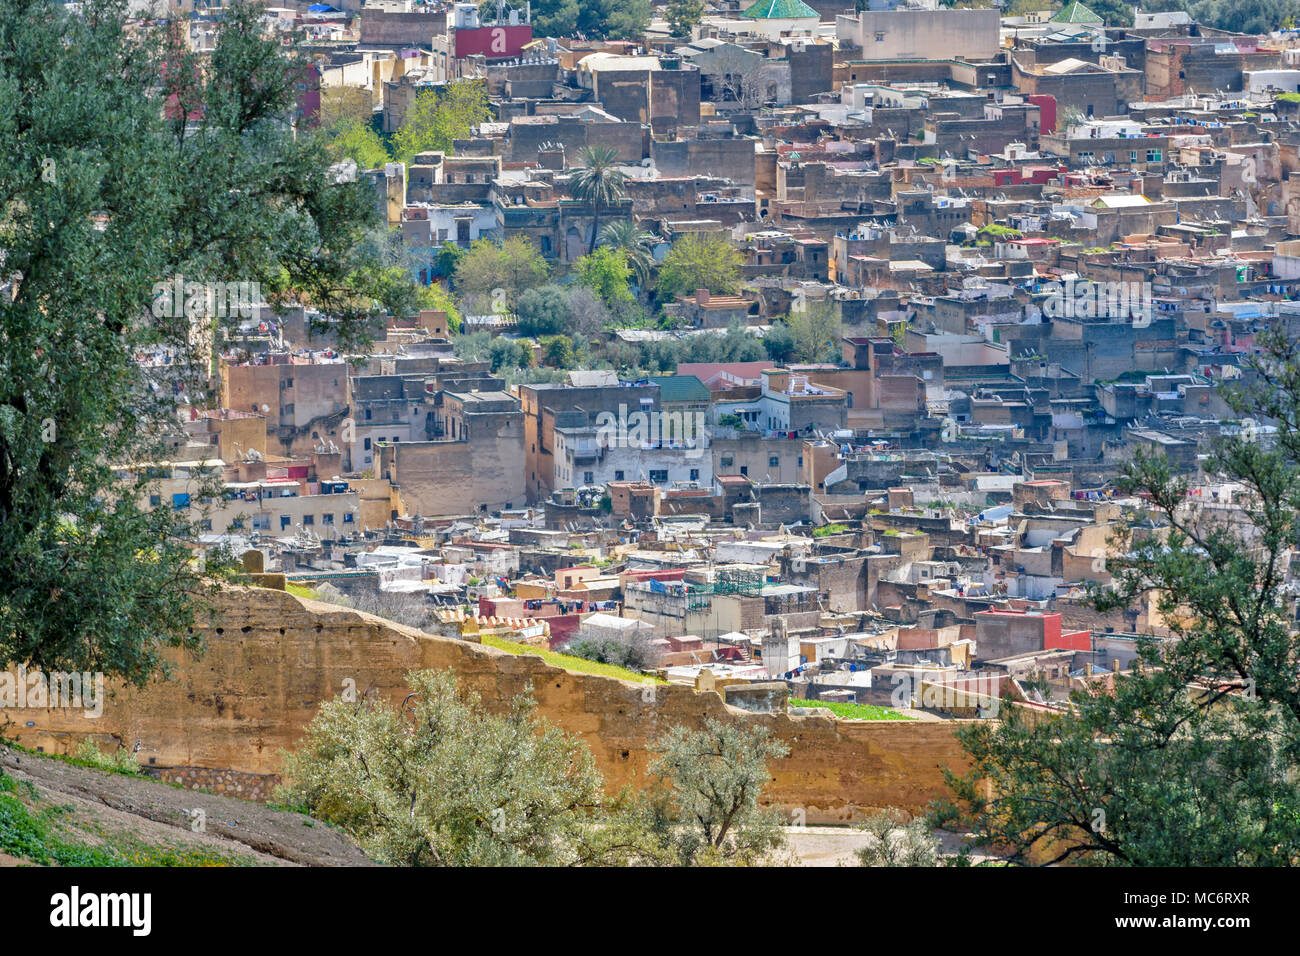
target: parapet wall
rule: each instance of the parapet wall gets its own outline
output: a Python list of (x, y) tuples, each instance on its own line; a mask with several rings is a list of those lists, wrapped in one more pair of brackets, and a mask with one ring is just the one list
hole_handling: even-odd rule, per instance
[(726, 706), (719, 694), (677, 685), (644, 685), (562, 670), (532, 656), (518, 656), (450, 638), (428, 635), (367, 615), (270, 589), (232, 588), (218, 596), (218, 615), (204, 631), (207, 651), (200, 657), (170, 651), (171, 675), (141, 690), (110, 686), (102, 717), (94, 720), (71, 708), (10, 710), (7, 734), (29, 747), (67, 754), (85, 737), (135, 748), (142, 763), (174, 770), (181, 780), (218, 770), (259, 776), (279, 771), (282, 751), (294, 748), (320, 703), (352, 687), (398, 699), (406, 693), (404, 675), (411, 669), (450, 668), (495, 711), (531, 687), (543, 715), (563, 729), (584, 736), (611, 791), (644, 777), (650, 742), (672, 725), (702, 726), (706, 717), (764, 722), (791, 747), (791, 756), (772, 765), (772, 780), (764, 796), (774, 804), (802, 810), (808, 823), (855, 820), (871, 809), (892, 806), (917, 811), (945, 791), (941, 767), (966, 767), (953, 722), (911, 721), (842, 722), (826, 716), (751, 715)]

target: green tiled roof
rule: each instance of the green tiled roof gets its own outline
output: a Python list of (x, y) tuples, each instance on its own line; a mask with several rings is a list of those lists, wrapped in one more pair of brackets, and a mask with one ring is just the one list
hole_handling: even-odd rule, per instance
[(710, 401), (710, 391), (696, 375), (673, 375), (671, 376), (650, 376), (649, 381), (660, 386), (660, 403), (705, 402)]
[(1059, 23), (1101, 24), (1104, 19), (1083, 4), (1077, 1), (1069, 3), (1051, 18), (1048, 22)]
[(790, 19), (813, 18), (820, 19), (820, 14), (801, 0), (758, 0), (749, 7), (743, 11), (742, 15), (749, 18), (758, 19)]

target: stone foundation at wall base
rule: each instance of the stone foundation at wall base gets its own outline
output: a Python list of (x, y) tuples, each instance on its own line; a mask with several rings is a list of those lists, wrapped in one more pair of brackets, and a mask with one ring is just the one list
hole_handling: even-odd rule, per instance
[(142, 771), (151, 778), (160, 782), (179, 785), (186, 789), (206, 791), (218, 795), (266, 803), (271, 801), (275, 787), (282, 781), (278, 774), (251, 774), (233, 770), (198, 767), (142, 767)]

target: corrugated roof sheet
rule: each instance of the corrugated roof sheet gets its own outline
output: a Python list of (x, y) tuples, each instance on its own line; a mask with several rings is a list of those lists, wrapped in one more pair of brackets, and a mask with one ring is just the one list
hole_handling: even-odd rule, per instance
[(711, 399), (709, 390), (696, 375), (686, 374), (667, 376), (650, 376), (649, 381), (660, 386), (660, 403), (707, 402)]

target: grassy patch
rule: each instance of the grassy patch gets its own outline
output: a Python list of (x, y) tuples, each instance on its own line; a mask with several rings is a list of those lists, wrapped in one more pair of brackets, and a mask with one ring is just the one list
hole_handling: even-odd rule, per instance
[(532, 655), (540, 657), (547, 663), (568, 670), (641, 683), (667, 683), (660, 678), (626, 669), (615, 665), (599, 663), (582, 658), (539, 648), (529, 645), (508, 641), (492, 636), (483, 636), (482, 644), (517, 655)]
[(124, 747), (120, 747), (111, 753), (103, 753), (93, 741), (83, 740), (68, 762), (78, 765), (134, 777), (144, 777), (134, 753)]
[(819, 538), (841, 533), (848, 531), (849, 529), (847, 525), (839, 523), (832, 523), (814, 529), (813, 536)]
[(1000, 239), (1018, 239), (1024, 237), (1021, 231), (995, 223), (991, 223), (986, 225), (979, 230), (978, 235), (982, 237), (989, 236)]
[(124, 748), (120, 748), (112, 754), (104, 754), (93, 741), (86, 740), (81, 743), (73, 755), (40, 752), (25, 747), (13, 741), (5, 740), (5, 746), (23, 753), (42, 759), (55, 760), (73, 765), (136, 778), (148, 779), (140, 768), (134, 754)]
[(297, 582), (287, 581), (285, 587), (286, 591), (291, 594), (302, 599), (316, 600), (320, 600), (319, 595), (309, 586)]
[(884, 707), (843, 702), (832, 702), (798, 699), (791, 699), (788, 704), (793, 707), (821, 708), (829, 710), (837, 717), (844, 719), (883, 720), (913, 720), (914, 718)]

